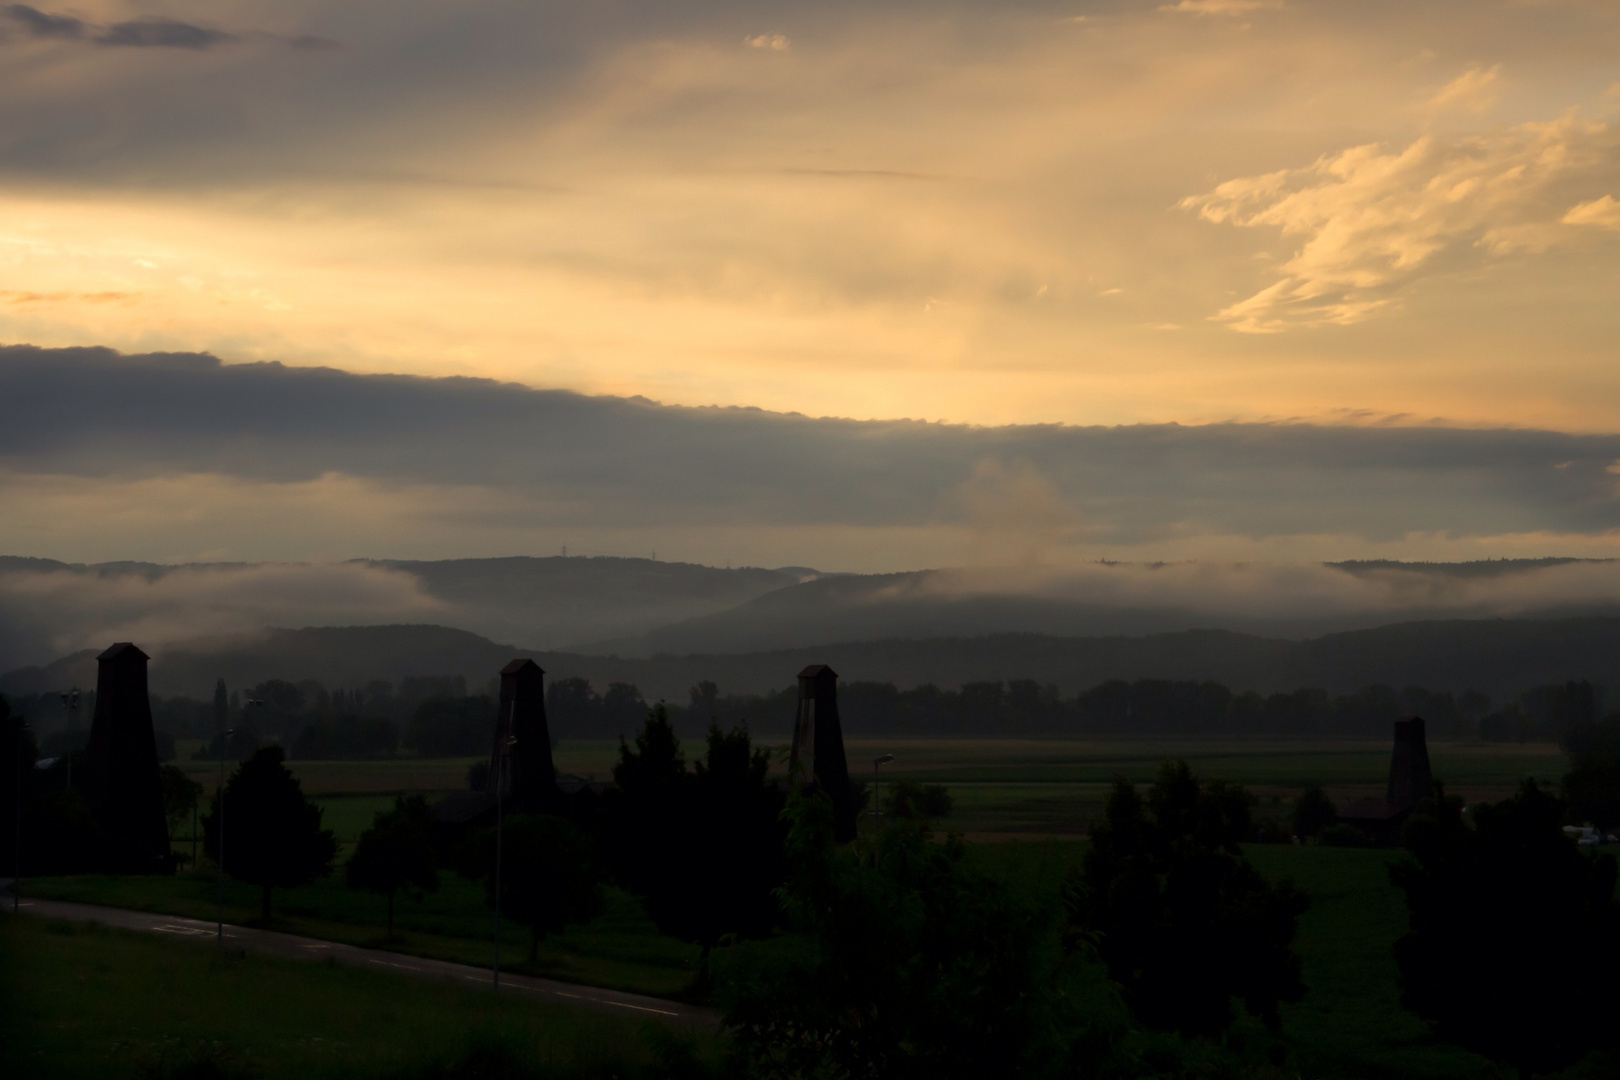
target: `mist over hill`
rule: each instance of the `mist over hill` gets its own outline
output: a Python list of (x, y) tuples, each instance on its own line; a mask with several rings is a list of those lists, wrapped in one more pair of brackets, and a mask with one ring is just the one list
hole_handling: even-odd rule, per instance
[(78, 564), (46, 559), (0, 557), (0, 671), (47, 661), (112, 640), (139, 640), (149, 648), (209, 637), (237, 638), (268, 626), (433, 624), (463, 629), (488, 638), (523, 641), (555, 650), (602, 638), (640, 635), (663, 625), (725, 610), (815, 576), (809, 569), (720, 568), (640, 558), (554, 556), (431, 561), (358, 560), (336, 563), (197, 563), (173, 565), (136, 562)]
[(115, 640), (133, 640), (159, 652), (198, 641), (236, 640), (269, 627), (434, 625), (550, 652), (628, 656), (746, 653), (896, 638), (975, 638), (996, 634), (1110, 637), (1211, 629), (1295, 640), (1410, 621), (1620, 615), (1620, 563), (1606, 560), (1542, 559), (1443, 564), (1382, 561), (1324, 564), (1094, 562), (1063, 566), (975, 566), (882, 574), (831, 574), (800, 567), (735, 569), (633, 558), (573, 556), (419, 561), (373, 559), (323, 563), (74, 563), (0, 556), (0, 672), (41, 663)]
[(1132, 636), (1212, 629), (1297, 640), (1403, 622), (1502, 617), (1554, 618), (1587, 615), (1620, 615), (1620, 565), (1608, 560), (1540, 559), (1448, 563), (1353, 562), (1332, 564), (1096, 563), (1070, 567), (968, 567), (882, 575), (821, 576), (762, 594), (731, 609), (694, 617), (635, 637), (589, 644), (583, 651), (649, 656), (664, 653), (723, 653), (861, 640), (1023, 633), (1068, 636)]

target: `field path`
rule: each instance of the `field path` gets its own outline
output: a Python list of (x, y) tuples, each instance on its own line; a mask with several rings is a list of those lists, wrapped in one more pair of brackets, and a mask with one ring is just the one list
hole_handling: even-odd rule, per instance
[[(227, 947), (302, 959), (328, 960), (355, 967), (379, 967), (400, 972), (489, 987), (492, 979), (489, 969), (365, 948), (283, 933), (225, 924), (222, 936)], [(705, 1028), (718, 1028), (720, 1016), (715, 1010), (660, 998), (503, 972), (500, 987), (552, 1001), (619, 1015), (637, 1016), (666, 1023)], [(216, 923), (193, 919), (105, 906), (29, 898), (20, 900), (21, 914), (96, 922), (120, 928), (209, 942), (216, 938)], [(0, 881), (6, 888), (0, 908), (9, 915), (13, 907), (8, 881)]]

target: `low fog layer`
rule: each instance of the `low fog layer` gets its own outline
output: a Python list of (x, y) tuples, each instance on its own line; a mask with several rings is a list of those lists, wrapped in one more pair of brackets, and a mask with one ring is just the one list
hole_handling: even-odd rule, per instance
[(972, 567), (891, 575), (813, 575), (807, 572), (734, 571), (637, 560), (554, 558), (539, 560), (462, 560), (399, 567), (374, 563), (73, 567), (36, 560), (0, 559), (0, 671), (127, 639), (156, 652), (178, 644), (202, 654), (226, 642), (236, 646), (265, 627), (436, 624), (472, 631), (517, 648), (635, 655), (739, 652), (897, 637), (972, 636), (985, 633), (1128, 634), (1214, 628), (1294, 638), (1411, 620), (1620, 613), (1620, 563), (1583, 561), (1449, 565), (1100, 564), (1064, 569)]

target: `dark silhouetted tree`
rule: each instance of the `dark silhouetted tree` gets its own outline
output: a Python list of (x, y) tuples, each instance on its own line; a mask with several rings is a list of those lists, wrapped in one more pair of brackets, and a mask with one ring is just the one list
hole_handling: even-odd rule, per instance
[[(197, 808), (203, 790), (202, 785), (189, 777), (183, 770), (172, 764), (164, 764), (160, 769), (160, 787), (164, 803), (166, 823), (171, 840)], [(189, 861), (195, 853), (195, 840), (193, 840), (193, 853), (185, 855), (176, 855), (177, 859)]]
[(1309, 902), (1288, 883), (1270, 884), (1243, 858), (1238, 845), (1251, 835), (1250, 798), (1242, 788), (1216, 782), (1201, 786), (1184, 762), (1166, 763), (1145, 801), (1125, 779), (1117, 781), (1108, 803), (1106, 821), (1092, 831), (1092, 846), (1068, 891), (1072, 920), (1080, 931), (1096, 935), (1097, 950), (1135, 1015), (1147, 1025), (1197, 1035), (1216, 1035), (1232, 1023), (1234, 997), (1269, 1025), (1278, 1023), (1278, 1004), (1303, 998), (1299, 959), (1292, 948), (1297, 919)]
[[(285, 754), (278, 746), (260, 748), (233, 773), (223, 793), (226, 835), (224, 866), (226, 873), (262, 888), (262, 918), (270, 919), (272, 888), (295, 887), (329, 874), (338, 847), (331, 831), (321, 828), (323, 810), (303, 796), (300, 783), (284, 766)], [(210, 815), (204, 821), (206, 851), (218, 861), (220, 800), (217, 795)]]
[(1620, 713), (1616, 713), (1595, 724), (1578, 726), (1566, 733), (1562, 741), (1570, 760), (1571, 770), (1561, 781), (1561, 791), (1575, 820), (1590, 822), (1600, 833), (1607, 835), (1620, 821)]
[[(571, 924), (587, 922), (600, 912), (603, 904), (600, 867), (589, 839), (565, 819), (547, 815), (514, 815), (503, 824), (501, 866), (501, 915), (531, 928), (529, 962), (536, 960), (539, 942), (548, 934), (559, 932)], [(473, 841), (470, 857), (464, 857), (463, 875), (484, 878), (486, 903), (493, 906), (495, 893), (495, 841), (493, 830), (486, 830)]]
[(1315, 838), (1325, 828), (1333, 823), (1337, 816), (1337, 808), (1320, 786), (1312, 786), (1304, 791), (1296, 801), (1293, 809), (1292, 822), (1295, 835), (1303, 839)]
[(488, 754), (494, 735), (497, 711), (494, 702), (486, 696), (443, 697), (435, 696), (421, 702), (407, 730), (405, 741), (420, 754), (427, 757), (449, 757)]
[(634, 728), (648, 713), (648, 707), (639, 689), (632, 684), (616, 682), (610, 684), (601, 701), (601, 720), (603, 732), (622, 735)]
[(197, 805), (203, 790), (202, 785), (188, 776), (184, 771), (172, 764), (165, 764), (160, 769), (160, 783), (165, 809), (165, 814), (171, 835), (175, 832), (178, 823), (183, 822)]
[(651, 883), (647, 894), (649, 913), (664, 932), (700, 943), (703, 949), (699, 979), (706, 979), (708, 954), (725, 935), (756, 936), (768, 933), (778, 919), (774, 891), (782, 882), (782, 847), (787, 826), (780, 820), (785, 798), (781, 788), (768, 781), (769, 751), (753, 748), (745, 726), (724, 733), (717, 725), (710, 725), (706, 756), (683, 783), (676, 812), (683, 816), (678, 852), (680, 865)]
[(769, 780), (769, 751), (754, 748), (745, 726), (726, 732), (711, 724), (704, 757), (690, 772), (666, 711), (661, 705), (648, 714), (633, 748), (623, 742), (607, 809), (607, 841), (617, 879), (629, 890), (641, 896), (659, 929), (703, 946), (699, 981), (706, 979), (709, 952), (726, 935), (755, 936), (770, 932), (778, 914), (773, 892), (782, 882), (783, 791)]
[(605, 809), (608, 852), (615, 878), (630, 891), (646, 896), (673, 875), (684, 873), (681, 850), (688, 826), (691, 773), (687, 773), (685, 757), (663, 704), (645, 713), (633, 748), (621, 738), (619, 760), (613, 771), (615, 786), (610, 792)]
[(377, 813), (372, 827), (362, 833), (346, 868), (346, 880), (349, 887), (381, 893), (387, 900), (386, 936), (393, 936), (396, 894), (402, 890), (416, 890), (418, 894), (437, 890), (439, 882), (432, 839), (433, 813), (424, 796), (396, 797), (394, 809)]
[(1391, 878), (1406, 894), (1411, 930), (1394, 946), (1405, 1004), (1432, 1024), (1440, 1036), (1515, 1067), (1523, 1077), (1567, 1068), (1598, 1048), (1615, 1046), (1613, 1017), (1620, 1003), (1615, 981), (1602, 975), (1620, 966), (1620, 907), (1615, 903), (1616, 863), (1612, 855), (1588, 856), (1561, 832), (1566, 806), (1531, 780), (1511, 799), (1474, 808), (1467, 823), (1460, 801), (1442, 796), (1420, 811), (1406, 829), (1406, 843), (1417, 860), (1392, 866)]
[(1076, 1029), (1060, 986), (1065, 954), (1059, 946), (1060, 912), (1051, 891), (1019, 889), (973, 868), (958, 837), (934, 843), (922, 822), (904, 822), (846, 846), (833, 843), (833, 806), (823, 793), (791, 795), (786, 815), (791, 824), (786, 850), (785, 918), (796, 935), (769, 947), (742, 944), (719, 960), (717, 981), (740, 1074), (764, 1078), (843, 1077), (853, 1080), (1012, 1076), (1024, 1078), (1067, 1075), (1067, 1038)]
[(9, 874), (16, 874), (18, 823), (19, 813), (26, 821), (33, 813), (36, 800), (34, 767), (37, 759), (37, 748), (33, 733), (22, 716), (12, 716), (11, 707), (4, 697), (0, 697), (0, 869)]

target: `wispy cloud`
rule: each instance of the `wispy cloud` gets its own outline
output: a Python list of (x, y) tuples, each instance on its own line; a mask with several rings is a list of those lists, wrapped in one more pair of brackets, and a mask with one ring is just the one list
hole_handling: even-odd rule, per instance
[(1620, 201), (1616, 201), (1613, 196), (1605, 195), (1599, 198), (1578, 204), (1570, 209), (1560, 220), (1566, 224), (1591, 226), (1609, 230), (1620, 231)]
[(1569, 117), (1549, 122), (1526, 124), (1497, 133), (1453, 140), (1427, 135), (1393, 152), (1371, 143), (1323, 156), (1308, 166), (1232, 180), (1179, 202), (1205, 220), (1250, 228), (1275, 228), (1283, 237), (1304, 236), (1302, 246), (1280, 268), (1280, 280), (1214, 316), (1239, 331), (1268, 332), (1293, 327), (1360, 322), (1399, 304), (1401, 288), (1448, 256), (1477, 259), (1549, 243), (1545, 227), (1558, 219), (1546, 196), (1554, 183), (1595, 161), (1594, 142), (1607, 131), (1604, 125)]
[(104, 24), (91, 23), (72, 15), (49, 12), (24, 4), (0, 5), (0, 44), (12, 36), (26, 40), (78, 42), (99, 47), (179, 49), (199, 52), (249, 39), (276, 42), (295, 48), (329, 48), (337, 43), (312, 34), (289, 36), (259, 32), (236, 33), (167, 17), (147, 16)]
[(1428, 100), (1427, 106), (1432, 109), (1459, 107), (1478, 112), (1488, 108), (1497, 98), (1497, 81), (1502, 66), (1498, 64), (1488, 68), (1472, 67), (1445, 85)]

